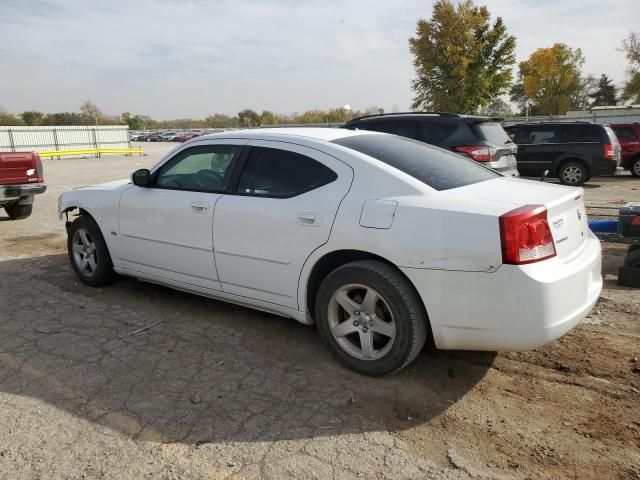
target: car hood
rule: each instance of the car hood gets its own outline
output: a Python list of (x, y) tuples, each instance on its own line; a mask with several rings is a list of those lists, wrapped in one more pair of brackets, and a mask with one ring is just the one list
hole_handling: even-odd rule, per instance
[(119, 180), (113, 181), (100, 184), (84, 186), (76, 187), (72, 190), (116, 190), (120, 189), (124, 186), (131, 184), (131, 179), (121, 179)]

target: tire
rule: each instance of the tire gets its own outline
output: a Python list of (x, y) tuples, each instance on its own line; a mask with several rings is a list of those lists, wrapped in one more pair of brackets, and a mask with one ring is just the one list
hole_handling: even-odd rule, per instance
[(623, 266), (628, 267), (640, 268), (640, 249), (636, 246), (631, 245), (623, 262)]
[(82, 215), (73, 221), (68, 230), (67, 246), (69, 259), (72, 267), (79, 279), (85, 284), (96, 287), (106, 285), (112, 282), (115, 278), (112, 261), (106, 243), (96, 222), (90, 216)]
[(580, 186), (584, 184), (590, 176), (585, 165), (579, 161), (570, 161), (563, 164), (558, 171), (558, 178), (562, 184), (570, 186)]
[(632, 160), (629, 166), (629, 169), (632, 175), (637, 178), (640, 178), (640, 155)]
[(5, 211), (12, 220), (24, 219), (28, 217), (32, 214), (33, 204), (20, 204), (15, 203), (11, 204), (8, 204), (4, 206)]
[[(316, 297), (315, 317), (319, 332), (324, 342), (336, 358), (345, 366), (364, 375), (377, 376), (395, 372), (403, 368), (416, 358), (427, 340), (427, 316), (419, 296), (409, 281), (395, 268), (383, 262), (372, 260), (363, 260), (346, 264), (331, 272), (320, 285)], [(361, 338), (370, 342), (363, 345)]]

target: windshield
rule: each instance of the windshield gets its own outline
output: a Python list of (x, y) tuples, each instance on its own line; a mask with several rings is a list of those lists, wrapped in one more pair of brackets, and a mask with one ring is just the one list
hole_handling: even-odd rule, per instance
[(436, 190), (446, 190), (468, 185), (500, 177), (497, 173), (476, 163), (475, 161), (454, 153), (414, 140), (388, 134), (363, 134), (338, 139), (331, 142), (365, 154), (389, 165), (417, 179)]
[(480, 138), (497, 145), (501, 145), (513, 142), (499, 122), (482, 122), (474, 125), (476, 131)]

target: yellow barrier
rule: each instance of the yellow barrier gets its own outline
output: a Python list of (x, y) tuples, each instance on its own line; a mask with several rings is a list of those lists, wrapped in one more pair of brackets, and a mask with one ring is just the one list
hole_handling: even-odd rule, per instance
[(67, 150), (38, 152), (39, 156), (44, 157), (64, 156), (71, 155), (85, 155), (108, 154), (114, 154), (116, 153), (131, 154), (135, 153), (144, 154), (144, 148), (99, 148), (97, 149)]

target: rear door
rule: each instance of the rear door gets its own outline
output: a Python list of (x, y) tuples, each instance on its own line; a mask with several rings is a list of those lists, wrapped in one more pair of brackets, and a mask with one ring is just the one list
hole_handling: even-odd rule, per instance
[(392, 134), (414, 139), (417, 139), (417, 122), (413, 120), (397, 119), (399, 120), (371, 121), (368, 123), (367, 128), (362, 128), (368, 130)]
[(640, 153), (640, 139), (633, 128), (630, 126), (612, 126), (612, 128), (617, 137), (621, 147), (621, 152), (622, 160), (625, 162), (634, 155)]
[(213, 224), (215, 259), (223, 291), (296, 309), (298, 305), (297, 293), (299, 277), (303, 264), (313, 251), (328, 241), (335, 216), (340, 203), (349, 190), (353, 176), (351, 168), (335, 158), (311, 148), (283, 142), (254, 140), (237, 183), (236, 194), (225, 194), (216, 204)]
[(558, 125), (540, 125), (532, 124), (526, 125), (518, 126), (516, 137), (518, 170), (522, 176), (541, 176), (546, 169), (551, 170), (554, 162), (559, 155), (560, 150), (559, 145), (561, 132)]

